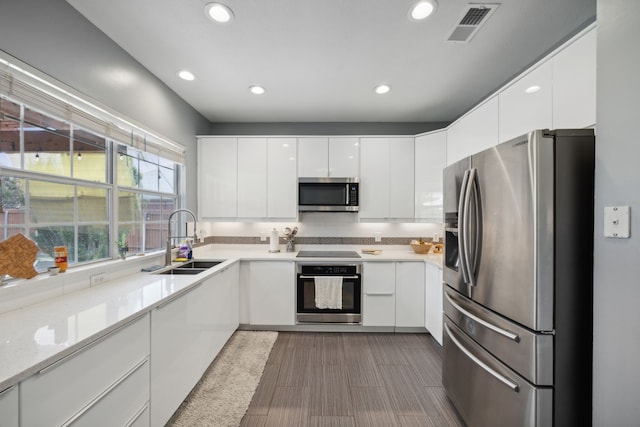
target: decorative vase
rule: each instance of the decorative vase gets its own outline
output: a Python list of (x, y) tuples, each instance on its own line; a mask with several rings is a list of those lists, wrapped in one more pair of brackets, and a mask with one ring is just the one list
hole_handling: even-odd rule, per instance
[(119, 247), (118, 250), (120, 256), (122, 260), (126, 259), (128, 250), (128, 247)]

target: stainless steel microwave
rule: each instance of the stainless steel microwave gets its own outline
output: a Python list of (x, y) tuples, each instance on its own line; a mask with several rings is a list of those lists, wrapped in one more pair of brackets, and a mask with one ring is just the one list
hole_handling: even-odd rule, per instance
[(302, 212), (357, 212), (359, 209), (359, 183), (357, 178), (338, 178), (329, 177), (325, 178), (298, 178), (298, 210)]

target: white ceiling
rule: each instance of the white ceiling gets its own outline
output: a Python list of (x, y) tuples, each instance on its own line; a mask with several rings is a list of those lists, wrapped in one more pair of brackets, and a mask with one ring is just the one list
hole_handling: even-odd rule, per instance
[[(465, 0), (440, 0), (436, 13), (423, 22), (408, 19), (408, 11), (414, 0), (220, 0), (233, 10), (236, 19), (223, 25), (213, 23), (204, 15), (204, 7), (210, 0), (66, 0), (76, 9), (209, 120), (214, 122), (438, 122), (454, 120), (551, 49), (595, 19), (596, 0), (499, 0), (500, 6), (468, 44), (457, 44), (446, 41), (469, 2)], [(390, 84), (393, 90), (385, 96), (375, 95), (372, 88), (382, 82)], [(188, 68), (197, 79), (189, 83), (178, 78), (177, 71)], [(254, 84), (265, 85), (267, 92), (260, 96), (252, 95), (247, 88)]]

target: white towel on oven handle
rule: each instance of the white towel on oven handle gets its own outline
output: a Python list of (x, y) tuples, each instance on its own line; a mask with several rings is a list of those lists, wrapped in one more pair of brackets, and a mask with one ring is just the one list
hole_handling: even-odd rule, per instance
[(342, 309), (342, 276), (314, 276), (315, 290), (315, 302), (316, 308), (323, 309)]

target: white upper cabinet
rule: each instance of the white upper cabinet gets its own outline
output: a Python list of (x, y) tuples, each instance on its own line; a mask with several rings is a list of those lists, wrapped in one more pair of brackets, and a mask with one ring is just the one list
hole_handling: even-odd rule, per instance
[(440, 131), (429, 134), (415, 137), (415, 220), (431, 221), (441, 223), (443, 220), (443, 190), (442, 185), (443, 169), (446, 165), (446, 152), (447, 136), (446, 131)]
[(560, 52), (553, 59), (553, 128), (582, 128), (594, 126), (596, 120), (596, 29), (590, 31)]
[(297, 167), (297, 161), (296, 138), (268, 138), (268, 164), (267, 187), (267, 213), (269, 218), (288, 219), (293, 219), (297, 218), (297, 179), (296, 175)]
[(298, 139), (298, 177), (359, 177), (359, 137), (304, 137)]
[(498, 130), (499, 107), (499, 100), (497, 95), (485, 102), (456, 122), (447, 129), (447, 151), (446, 160), (447, 164), (451, 164), (463, 158), (481, 151), (486, 148), (490, 148), (498, 143), (499, 129)]
[(223, 217), (230, 218), (237, 217), (237, 168), (238, 164), (237, 153), (237, 138), (230, 138), (206, 137), (198, 140), (198, 215), (203, 218), (212, 217)]
[(262, 218), (267, 217), (267, 138), (238, 138), (238, 158), (237, 185), (237, 216), (240, 218)]
[(552, 62), (546, 62), (524, 75), (499, 94), (500, 105), (499, 110), (499, 142), (504, 142), (537, 129), (552, 128), (552, 96), (553, 92), (552, 81)]
[(331, 137), (329, 140), (329, 177), (359, 177), (359, 137)]
[(414, 213), (414, 137), (368, 137), (360, 139), (360, 157), (361, 161), (360, 180), (360, 218), (367, 219), (413, 219)]
[(328, 177), (329, 146), (328, 138), (324, 137), (306, 137), (302, 138), (298, 138), (298, 177)]

